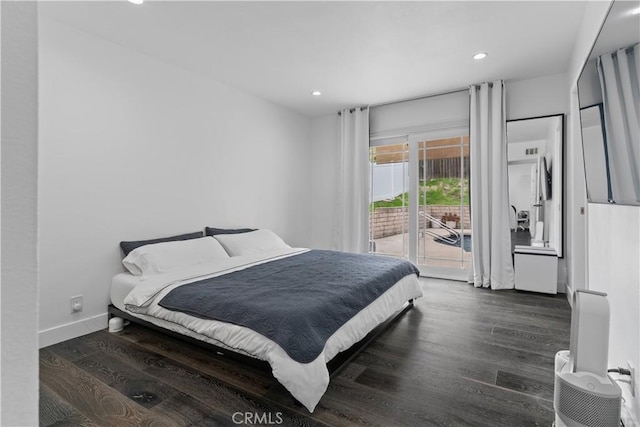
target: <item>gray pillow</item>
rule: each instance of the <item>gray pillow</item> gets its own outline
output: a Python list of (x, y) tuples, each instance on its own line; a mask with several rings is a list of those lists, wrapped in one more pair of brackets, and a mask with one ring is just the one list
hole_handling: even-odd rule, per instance
[(174, 241), (178, 241), (194, 239), (204, 237), (202, 230), (198, 232), (188, 233), (174, 236), (154, 239), (138, 241), (124, 241), (120, 242), (120, 246), (123, 252), (125, 257), (132, 251), (137, 248), (146, 245)]
[(216, 228), (206, 227), (205, 230), (205, 234), (208, 236), (212, 236), (226, 234), (236, 234), (245, 233), (255, 231), (258, 229), (245, 228), (233, 229), (228, 229)]

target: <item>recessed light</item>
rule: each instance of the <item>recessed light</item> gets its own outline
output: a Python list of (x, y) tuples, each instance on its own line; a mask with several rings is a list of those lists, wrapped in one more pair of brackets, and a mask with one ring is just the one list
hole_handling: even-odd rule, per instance
[(145, 1), (143, 0), (127, 0), (131, 3), (138, 5), (142, 4)]
[(478, 60), (485, 58), (487, 55), (487, 53), (481, 52), (476, 54), (473, 57), (473, 59)]
[(315, 90), (316, 91), (312, 91), (311, 94), (314, 96), (320, 96), (322, 94), (321, 91)]

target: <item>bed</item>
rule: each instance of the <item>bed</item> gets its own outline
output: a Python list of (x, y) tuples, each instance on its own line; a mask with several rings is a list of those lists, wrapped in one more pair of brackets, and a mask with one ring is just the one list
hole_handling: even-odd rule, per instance
[(117, 274), (112, 281), (110, 315), (124, 318), (195, 342), (212, 350), (212, 354), (228, 356), (270, 369), (273, 375), (299, 403), (312, 412), (326, 390), (332, 373), (336, 373), (386, 326), (413, 306), (413, 300), (422, 296), (416, 268), (410, 263), (392, 258), (288, 247), (278, 236), (267, 230), (243, 229), (239, 232), (143, 244), (125, 252), (124, 264), (130, 272)]

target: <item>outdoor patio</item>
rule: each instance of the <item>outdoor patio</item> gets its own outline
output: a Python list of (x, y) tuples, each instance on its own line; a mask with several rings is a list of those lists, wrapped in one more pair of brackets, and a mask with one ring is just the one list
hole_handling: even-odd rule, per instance
[[(445, 267), (456, 268), (469, 267), (471, 260), (471, 253), (461, 249), (460, 246), (455, 246), (438, 242), (434, 240), (436, 235), (441, 236), (448, 236), (449, 232), (444, 229), (438, 229), (431, 228), (427, 229), (430, 234), (421, 233), (418, 242), (418, 264), (435, 267)], [(374, 239), (375, 245), (375, 253), (384, 255), (399, 256), (408, 253), (408, 248), (409, 238), (408, 233), (400, 234)], [(471, 230), (467, 229), (462, 230), (458, 229), (456, 230), (460, 235), (471, 234)], [(425, 260), (425, 253), (427, 257)]]

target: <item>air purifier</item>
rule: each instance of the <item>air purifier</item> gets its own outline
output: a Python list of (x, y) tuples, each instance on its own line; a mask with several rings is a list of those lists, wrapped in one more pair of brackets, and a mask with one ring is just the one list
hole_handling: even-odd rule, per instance
[(554, 405), (556, 427), (618, 427), (620, 422), (621, 400), (621, 389), (607, 374), (609, 327), (609, 305), (604, 293), (582, 290), (574, 291), (571, 326), (570, 350), (558, 351), (555, 360)]

